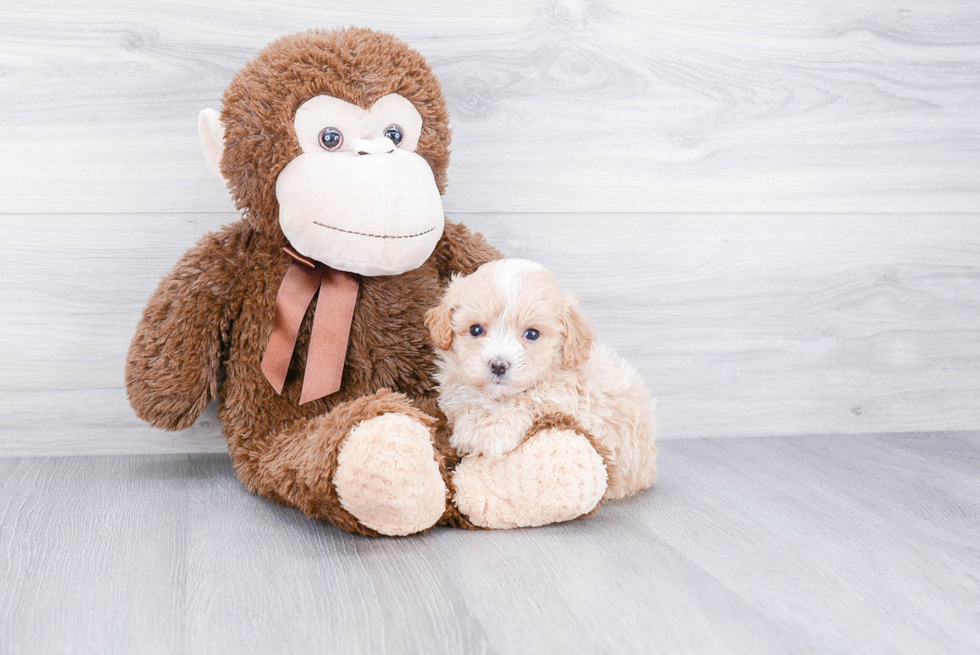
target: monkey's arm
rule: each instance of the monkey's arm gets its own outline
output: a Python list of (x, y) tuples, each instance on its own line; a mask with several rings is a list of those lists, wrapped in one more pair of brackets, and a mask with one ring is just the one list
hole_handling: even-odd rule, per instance
[(488, 244), (482, 234), (472, 232), (464, 225), (451, 222), (447, 219), (445, 225), (444, 234), (436, 247), (435, 254), (441, 277), (448, 278), (454, 273), (471, 274), (480, 266), (487, 262), (503, 258), (503, 254), (495, 248)]
[(240, 293), (236, 293), (237, 270), (240, 264), (244, 236), (240, 224), (234, 224), (221, 231), (206, 235), (180, 259), (171, 272), (162, 280), (146, 305), (127, 355), (125, 377), (129, 401), (137, 416), (158, 428), (176, 430), (187, 428), (194, 422), (217, 392), (217, 377), (223, 345), (227, 339), (231, 322), (240, 307)]

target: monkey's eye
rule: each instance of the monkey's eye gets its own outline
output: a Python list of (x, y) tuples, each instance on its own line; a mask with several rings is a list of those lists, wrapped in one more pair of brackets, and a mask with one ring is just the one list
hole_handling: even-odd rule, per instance
[(394, 143), (396, 147), (403, 141), (403, 129), (397, 124), (390, 125), (383, 131), (382, 136), (389, 138)]
[(344, 139), (342, 133), (337, 128), (331, 127), (326, 127), (321, 130), (319, 134), (319, 142), (322, 148), (328, 151), (335, 151), (342, 145)]
[(541, 334), (538, 330), (530, 328), (524, 331), (523, 337), (531, 341), (537, 340)]
[(485, 330), (483, 326), (478, 324), (474, 324), (469, 329), (469, 333), (474, 337), (478, 337), (485, 334)]

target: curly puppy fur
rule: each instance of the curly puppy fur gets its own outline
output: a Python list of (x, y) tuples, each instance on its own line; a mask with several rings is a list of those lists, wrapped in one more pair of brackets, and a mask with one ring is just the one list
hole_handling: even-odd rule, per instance
[[(282, 396), (278, 396), (259, 370), (273, 324), (277, 290), (291, 259), (281, 250), (287, 243), (279, 227), (275, 185), (278, 174), (300, 150), (292, 126), (296, 108), (311, 97), (326, 93), (366, 108), (385, 94), (398, 93), (411, 100), (423, 116), (423, 133), (417, 151), (429, 162), (441, 191), (445, 188), (450, 136), (447, 112), (440, 85), (420, 54), (391, 36), (362, 29), (313, 31), (280, 39), (269, 46), (235, 76), (224, 97), (225, 150), (220, 165), (243, 219), (204, 237), (184, 255), (148, 301), (125, 362), (128, 397), (137, 415), (157, 427), (172, 430), (190, 427), (213, 397), (219, 397), (218, 413), (238, 475), (248, 489), (354, 532), (376, 534), (342, 508), (332, 481), (341, 442), (356, 423), (397, 411), (434, 427), (436, 458), (451, 494), (452, 488), (446, 455), (452, 456), (434, 394), (435, 351), (422, 320), (426, 311), (437, 304), (451, 275), (472, 272), (480, 265), (501, 256), (481, 236), (449, 221), (435, 251), (421, 267), (397, 276), (363, 278), (352, 323), (341, 391), (301, 406), (299, 401), (315, 302), (306, 313)], [(442, 522), (467, 527), (468, 523), (450, 506)]]
[(463, 456), (501, 458), (522, 444), (529, 433), (541, 429), (542, 417), (564, 415), (576, 420), (605, 461), (609, 481), (604, 498), (624, 498), (650, 486), (656, 481), (654, 402), (637, 372), (615, 352), (594, 342), (593, 331), (570, 294), (563, 294), (549, 272), (538, 264), (524, 260), (508, 259), (484, 264), (471, 276), (454, 278), (441, 304), (427, 314), (427, 323), (441, 352), (439, 363), (439, 404), (454, 426), (450, 444)]

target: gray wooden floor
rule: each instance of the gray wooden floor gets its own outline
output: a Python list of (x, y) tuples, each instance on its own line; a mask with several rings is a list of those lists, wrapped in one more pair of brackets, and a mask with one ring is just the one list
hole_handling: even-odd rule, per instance
[(347, 534), (243, 492), (223, 454), (0, 459), (0, 653), (86, 652), (293, 652), (544, 653), (548, 652), (717, 653), (966, 653), (980, 649), (980, 432), (935, 434), (678, 440), (662, 443), (662, 482), (649, 494), (607, 506), (589, 519), (535, 530), (474, 533), (442, 529), (411, 539), (368, 539)]

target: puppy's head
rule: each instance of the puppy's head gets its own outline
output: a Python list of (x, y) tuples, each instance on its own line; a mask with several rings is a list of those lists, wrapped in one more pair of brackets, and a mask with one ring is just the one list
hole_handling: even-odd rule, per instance
[(513, 396), (548, 378), (559, 368), (574, 369), (588, 360), (594, 340), (592, 328), (579, 311), (576, 299), (570, 294), (563, 294), (550, 273), (539, 264), (519, 259), (505, 259), (484, 264), (472, 275), (453, 279), (441, 304), (428, 312), (426, 322), (436, 346), (445, 352), (443, 372), (446, 377), (495, 397)]

